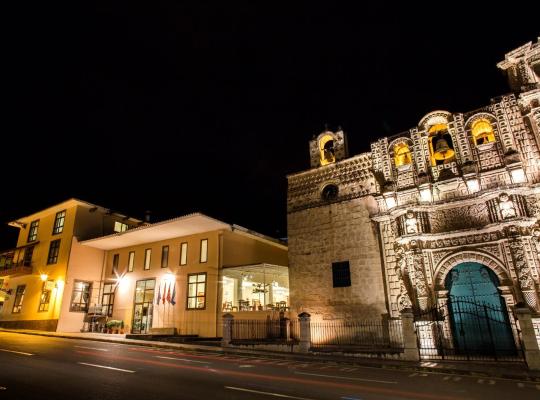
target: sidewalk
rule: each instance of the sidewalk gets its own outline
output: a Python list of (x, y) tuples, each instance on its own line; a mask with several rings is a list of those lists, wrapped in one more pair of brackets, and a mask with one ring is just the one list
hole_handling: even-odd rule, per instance
[(303, 354), (297, 353), (274, 352), (251, 349), (228, 348), (195, 344), (181, 343), (174, 343), (155, 341), (131, 339), (126, 339), (125, 334), (81, 333), (63, 333), (27, 330), (4, 329), (0, 327), (0, 332), (6, 332), (23, 334), (116, 343), (150, 347), (156, 347), (174, 350), (193, 350), (207, 352), (257, 356), (262, 357), (294, 360), (298, 361), (349, 364), (367, 367), (406, 370), (410, 371), (452, 374), (480, 377), (487, 377), (525, 381), (540, 382), (540, 371), (529, 371), (523, 363), (498, 362), (500, 363), (490, 362), (433, 361), (414, 362), (394, 360), (385, 360), (373, 358), (360, 358), (344, 356)]

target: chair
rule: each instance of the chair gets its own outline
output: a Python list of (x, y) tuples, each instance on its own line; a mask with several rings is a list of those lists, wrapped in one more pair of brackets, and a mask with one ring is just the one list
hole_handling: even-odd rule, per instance
[(225, 312), (229, 312), (233, 311), (233, 309), (232, 302), (226, 301), (228, 302), (224, 302), (223, 305), (222, 310)]
[(250, 311), (249, 300), (239, 300), (239, 311)]

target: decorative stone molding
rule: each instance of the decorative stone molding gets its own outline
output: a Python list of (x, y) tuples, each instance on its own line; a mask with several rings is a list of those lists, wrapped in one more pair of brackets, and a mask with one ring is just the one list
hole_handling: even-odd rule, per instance
[(501, 284), (506, 284), (509, 280), (509, 275), (502, 261), (487, 253), (480, 251), (475, 251), (467, 250), (457, 252), (450, 255), (444, 259), (436, 266), (434, 276), (434, 285), (436, 290), (443, 289), (445, 286), (445, 279), (450, 270), (457, 265), (466, 262), (474, 262), (479, 263), (491, 269), (497, 276)]

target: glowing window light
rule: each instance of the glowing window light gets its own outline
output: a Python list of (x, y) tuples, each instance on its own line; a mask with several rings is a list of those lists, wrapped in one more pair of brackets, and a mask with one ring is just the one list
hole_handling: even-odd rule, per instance
[(493, 142), (495, 141), (495, 138), (493, 128), (490, 122), (486, 119), (479, 119), (473, 123), (471, 131), (476, 145), (481, 145)]

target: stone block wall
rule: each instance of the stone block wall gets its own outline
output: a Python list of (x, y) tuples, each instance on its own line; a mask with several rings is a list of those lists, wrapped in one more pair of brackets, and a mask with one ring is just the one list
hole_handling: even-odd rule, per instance
[[(371, 222), (368, 210), (369, 197), (333, 203), (289, 213), (288, 219), (289, 247), (290, 297), (295, 312), (309, 311), (313, 319), (339, 319), (343, 318), (364, 319), (378, 318), (387, 313), (380, 249), (375, 223)], [(332, 262), (349, 261), (351, 274), (351, 286), (334, 288), (332, 276)]]

